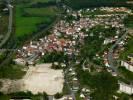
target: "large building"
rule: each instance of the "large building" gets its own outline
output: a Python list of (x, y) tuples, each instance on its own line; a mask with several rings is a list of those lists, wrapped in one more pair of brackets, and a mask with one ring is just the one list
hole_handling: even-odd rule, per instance
[(131, 85), (126, 84), (121, 82), (119, 82), (120, 87), (119, 90), (121, 92), (122, 92), (126, 93), (130, 95), (133, 94), (133, 86)]
[(121, 66), (123, 66), (130, 71), (132, 71), (133, 73), (133, 55), (130, 55), (129, 57), (128, 55), (129, 61), (121, 61)]

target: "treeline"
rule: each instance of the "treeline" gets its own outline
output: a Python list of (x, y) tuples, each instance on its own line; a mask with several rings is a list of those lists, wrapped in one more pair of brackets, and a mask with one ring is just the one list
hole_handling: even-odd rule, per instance
[(0, 100), (12, 100), (10, 99), (15, 100), (25, 100), (23, 99), (28, 100), (26, 99), (31, 100), (40, 100), (41, 97), (43, 100), (48, 100), (48, 96), (45, 92), (43, 93), (33, 94), (29, 91), (25, 92), (19, 91), (21, 92), (17, 92), (8, 94), (2, 94), (4, 93), (0, 92)]
[(32, 1), (30, 0), (16, 0), (15, 3), (17, 4), (22, 3), (20, 4), (25, 3), (30, 3)]
[(95, 7), (107, 6), (111, 7), (109, 6), (114, 7), (122, 7), (120, 6), (128, 7), (132, 7), (132, 5), (131, 4), (127, 4), (125, 3), (129, 0), (62, 0), (62, 2), (71, 7), (75, 9), (81, 9), (82, 8)]
[(129, 28), (133, 28), (133, 15), (128, 15), (127, 19), (126, 17), (124, 21), (125, 26)]
[(3, 8), (4, 9), (6, 6), (4, 2), (0, 2), (0, 10), (1, 12)]
[(30, 8), (42, 8), (50, 6), (52, 6), (56, 5), (56, 2), (54, 1), (51, 1), (47, 2), (44, 3), (42, 2), (38, 2), (36, 3), (31, 5)]

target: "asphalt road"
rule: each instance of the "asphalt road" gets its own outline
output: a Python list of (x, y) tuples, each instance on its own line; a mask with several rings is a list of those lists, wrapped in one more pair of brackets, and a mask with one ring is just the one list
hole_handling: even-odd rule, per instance
[(12, 30), (13, 16), (13, 12), (12, 8), (13, 8), (10, 4), (9, 0), (7, 3), (7, 6), (9, 10), (9, 19), (8, 26), (8, 30), (5, 36), (5, 37), (0, 44), (0, 48), (7, 42), (10, 37)]
[[(112, 44), (112, 46), (109, 50), (108, 55), (108, 61), (111, 69), (117, 74), (117, 68), (114, 63), (113, 52), (116, 46), (127, 36), (128, 32), (128, 31), (120, 37), (116, 42), (113, 46)], [(126, 30), (128, 30), (127, 28)]]

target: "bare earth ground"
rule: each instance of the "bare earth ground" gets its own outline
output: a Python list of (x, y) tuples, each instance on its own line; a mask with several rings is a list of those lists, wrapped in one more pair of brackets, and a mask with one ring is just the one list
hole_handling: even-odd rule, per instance
[(3, 87), (0, 90), (1, 91), (5, 93), (7, 93), (19, 91), (27, 91), (27, 90), (32, 92), (34, 94), (45, 92), (50, 95), (53, 95), (57, 93), (58, 92), (62, 92), (64, 80), (63, 71), (61, 70), (54, 70), (50, 68), (51, 66), (51, 64), (39, 64), (41, 65), (37, 65), (33, 67), (34, 66), (30, 66), (28, 70), (26, 75), (25, 75), (23, 79), (14, 81), (16, 80), (2, 79), (0, 81), (4, 82), (3, 83)]

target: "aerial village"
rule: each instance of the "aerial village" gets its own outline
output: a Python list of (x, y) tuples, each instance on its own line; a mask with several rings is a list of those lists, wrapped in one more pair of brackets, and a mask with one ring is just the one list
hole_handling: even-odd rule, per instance
[[(26, 65), (36, 65), (36, 64), (41, 57), (45, 56), (45, 54), (53, 52), (64, 52), (65, 55), (69, 56), (73, 56), (73, 55), (77, 56), (81, 54), (80, 49), (82, 48), (76, 48), (76, 46), (84, 45), (84, 39), (89, 36), (89, 37), (93, 37), (94, 33), (90, 31), (90, 29), (96, 26), (101, 25), (106, 29), (111, 28), (115, 28), (116, 30), (115, 34), (111, 36), (104, 36), (102, 32), (97, 32), (99, 33), (98, 38), (100, 38), (104, 39), (102, 45), (104, 46), (108, 46), (111, 44), (114, 44), (126, 31), (128, 34), (128, 29), (126, 29), (123, 23), (124, 18), (127, 17), (128, 14), (132, 14), (132, 11), (126, 8), (122, 7), (116, 8), (102, 7), (100, 8), (88, 9), (84, 10), (74, 11), (67, 9), (67, 15), (73, 17), (73, 19), (68, 21), (69, 20), (66, 20), (67, 16), (66, 16), (55, 25), (50, 32), (51, 32), (51, 34), (47, 36), (43, 37), (38, 40), (27, 43), (20, 49), (17, 52), (16, 58), (14, 60), (17, 64)], [(63, 73), (71, 77), (72, 77), (72, 85), (69, 87), (72, 87), (72, 91), (77, 92), (79, 89), (79, 84), (78, 79), (76, 76), (76, 72), (74, 68), (70, 67), (66, 73), (65, 72)], [(103, 61), (102, 63), (109, 69), (107, 70), (113, 74), (111, 75), (117, 76), (117, 74), (113, 72), (109, 63), (108, 57), (109, 47), (108, 48), (108, 49), (104, 50), (101, 55), (97, 53), (96, 54), (94, 58), (97, 59), (102, 59)], [(127, 42), (127, 40), (131, 37), (127, 35), (126, 38), (119, 43), (117, 45), (117, 50), (116, 48), (112, 55), (115, 60), (119, 59), (119, 53), (124, 50), (124, 46)], [(120, 92), (124, 92), (129, 94), (133, 94), (133, 86), (120, 82)], [(125, 66), (128, 70), (133, 71), (133, 56), (128, 55), (130, 56), (127, 57), (131, 59), (127, 61), (120, 61), (120, 66)], [(81, 98), (85, 98), (84, 100), (91, 100), (86, 98), (89, 98), (89, 94), (90, 90), (87, 88), (83, 87), (81, 92), (80, 95)], [(90, 13), (92, 13), (98, 10), (99, 11), (109, 12), (106, 14), (101, 14), (93, 15), (87, 15), (88, 11)], [(73, 96), (68, 96), (63, 99), (65, 100), (73, 100)], [(80, 59), (76, 59), (76, 64), (80, 64)], [(62, 67), (67, 67), (66, 63), (62, 62)], [(82, 69), (88, 70), (90, 70), (88, 66)], [(58, 65), (58, 62), (54, 62), (54, 63)], [(91, 32), (88, 35), (87, 32)], [(116, 12), (121, 12), (119, 13), (114, 13)]]
[[(31, 94), (35, 96), (41, 95), (38, 100), (45, 100), (45, 92), (48, 97), (47, 100), (93, 100), (93, 97), (102, 93), (94, 93), (100, 86), (101, 90), (103, 87), (111, 90), (112, 92), (115, 87), (117, 89), (113, 95), (109, 92), (114, 100), (121, 100), (121, 95), (132, 97), (133, 93), (133, 82), (132, 84), (133, 76), (133, 52), (131, 46), (133, 42), (133, 29), (131, 29), (125, 25), (125, 19), (129, 17), (130, 15), (133, 16), (133, 12), (131, 9), (124, 7), (106, 7), (86, 8), (78, 10), (73, 10), (66, 5), (62, 5), (61, 9), (63, 8), (64, 12), (59, 15), (61, 17), (51, 28), (47, 30), (48, 34), (44, 32), (42, 37), (38, 39), (32, 39), (29, 41), (24, 43), (20, 48), (14, 49), (10, 49), (6, 51), (5, 49), (1, 49), (2, 52), (7, 52), (11, 50), (13, 57), (12, 58), (11, 65), (15, 65), (14, 66), (15, 71), (19, 65), (24, 73), (20, 73), (22, 77), (14, 79), (6, 78), (0, 78), (0, 96), (3, 94), (9, 94), (23, 92)], [(5, 21), (1, 21), (6, 16), (8, 20), (8, 14), (15, 6), (10, 5), (10, 1), (6, 0), (8, 5), (1, 9), (3, 14), (0, 14), (0, 18), (0, 22), (5, 23), (9, 25), (7, 33), (12, 33), (10, 23), (10, 21), (12, 25), (12, 18), (10, 18), (14, 16), (9, 16), (9, 24)], [(96, 76), (100, 73), (104, 73), (104, 75), (109, 75), (112, 77), (103, 77), (97, 81)], [(0, 34), (0, 41), (4, 41), (4, 34)], [(110, 88), (104, 87), (108, 83), (113, 89)], [(102, 78), (105, 79), (105, 84), (101, 83)], [(103, 96), (106, 94), (106, 90), (103, 90)], [(113, 84), (113, 78), (117, 80)], [(3, 29), (7, 28), (0, 28), (0, 33)], [(0, 73), (2, 77), (5, 75)], [(96, 87), (92, 85), (93, 84), (97, 85)], [(90, 83), (94, 80), (95, 82)], [(17, 100), (15, 99), (9, 99), (12, 100)], [(25, 99), (28, 100), (33, 100), (31, 99)], [(15, 40), (14, 37), (11, 38)], [(118, 85), (118, 87), (114, 86)]]
[[(85, 31), (89, 31), (89, 29), (93, 27), (98, 25), (102, 25), (106, 28), (113, 27), (117, 27), (117, 29), (116, 36), (107, 38), (105, 37), (104, 37), (105, 39), (103, 44), (105, 45), (115, 42), (119, 37), (122, 34), (121, 31), (126, 30), (122, 21), (126, 16), (126, 14), (121, 14), (117, 16), (113, 15), (109, 16), (111, 17), (98, 16), (96, 15), (97, 17), (93, 19), (91, 18), (82, 16), (81, 10), (77, 12), (79, 13), (74, 12), (73, 11), (72, 16), (76, 16), (75, 17), (79, 16), (81, 17), (79, 21), (77, 21), (73, 20), (72, 23), (67, 22), (66, 20), (62, 20), (60, 21), (56, 24), (51, 32), (52, 34), (49, 35), (43, 38), (41, 38), (37, 41), (30, 41), (30, 43), (25, 44), (22, 49), (18, 50), (18, 54), (16, 58), (18, 58), (15, 60), (21, 60), (17, 62), (25, 64), (27, 60), (28, 61), (30, 65), (31, 64), (35, 63), (38, 58), (45, 55), (45, 53), (55, 51), (61, 52), (62, 51), (66, 53), (68, 55), (70, 55), (74, 53), (78, 54), (79, 52), (79, 50), (75, 50), (73, 47), (78, 43), (84, 44), (84, 38), (88, 36), (85, 32), (82, 31), (82, 29), (85, 29)], [(102, 33), (99, 34), (101, 34), (100, 37), (102, 37)], [(118, 11), (120, 10), (121, 12), (121, 9), (118, 9)], [(89, 35), (93, 35), (93, 33)], [(108, 9), (107, 7), (106, 10)], [(109, 10), (110, 11), (111, 7)], [(116, 10), (115, 8), (114, 11)], [(69, 9), (68, 12), (69, 14)], [(104, 15), (107, 16), (109, 15)]]

